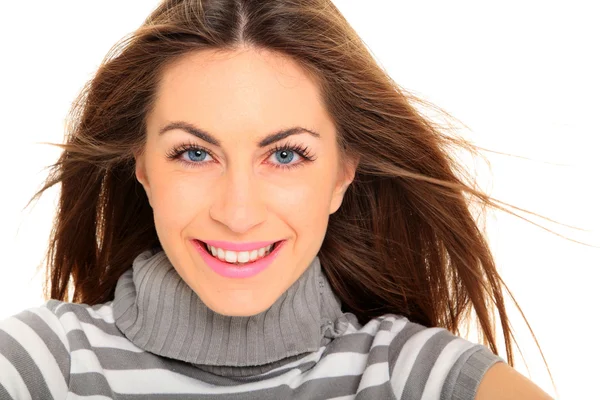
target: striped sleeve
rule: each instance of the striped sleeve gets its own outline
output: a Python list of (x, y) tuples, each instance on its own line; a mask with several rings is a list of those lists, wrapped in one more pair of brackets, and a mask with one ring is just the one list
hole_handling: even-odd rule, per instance
[(399, 400), (413, 399), (474, 400), (477, 389), (486, 371), (497, 362), (506, 362), (503, 358), (494, 354), (486, 347), (454, 335), (448, 330), (438, 327), (428, 328), (422, 325), (405, 320), (396, 320), (394, 329), (397, 333), (389, 346), (389, 359), (391, 385), (395, 398)]
[(70, 364), (69, 346), (65, 332), (57, 316), (48, 308), (47, 303), (41, 306), (24, 310), (19, 313), (0, 321), (0, 400), (33, 399), (66, 399), (68, 391)]

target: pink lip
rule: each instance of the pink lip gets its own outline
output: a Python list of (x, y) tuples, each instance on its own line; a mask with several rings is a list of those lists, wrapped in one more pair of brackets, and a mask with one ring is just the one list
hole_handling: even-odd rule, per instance
[(275, 241), (266, 242), (268, 241), (255, 242), (238, 243), (223, 241), (206, 241), (202, 241), (216, 248), (220, 248), (224, 250), (229, 250), (238, 252), (242, 251), (246, 251), (257, 250), (260, 248), (265, 247), (276, 242)]
[[(268, 267), (273, 261), (287, 241), (285, 240), (278, 242), (270, 254), (253, 262), (249, 262), (243, 265), (236, 265), (222, 261), (208, 253), (205, 246), (201, 241), (195, 240), (190, 240), (208, 266), (219, 275), (230, 278), (247, 278), (256, 275)], [(215, 244), (220, 242), (211, 242)]]

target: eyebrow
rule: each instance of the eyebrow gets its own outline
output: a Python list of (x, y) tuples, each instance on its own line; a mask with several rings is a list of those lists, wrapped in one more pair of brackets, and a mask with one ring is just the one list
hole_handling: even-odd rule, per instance
[[(169, 123), (160, 129), (159, 136), (171, 130), (182, 130), (187, 132), (206, 142), (214, 145), (220, 147), (221, 145), (220, 141), (206, 131), (199, 128), (190, 123), (183, 121), (175, 121)], [(273, 143), (281, 140), (289, 136), (304, 133), (308, 133), (317, 138), (322, 137), (318, 132), (299, 126), (294, 126), (294, 127), (283, 129), (266, 136), (257, 142), (258, 147), (265, 147)]]

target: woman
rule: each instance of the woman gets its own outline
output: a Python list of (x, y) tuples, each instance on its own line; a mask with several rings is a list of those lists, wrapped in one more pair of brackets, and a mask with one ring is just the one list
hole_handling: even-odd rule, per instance
[[(60, 399), (69, 397), (203, 399), (467, 399), (550, 398), (513, 368), (512, 346), (499, 277), (488, 246), (469, 209), (471, 198), (483, 205), (503, 207), (466, 183), (449, 154), (455, 144), (470, 148), (466, 142), (445, 136), (410, 104), (408, 98), (380, 68), (338, 10), (328, 0), (236, 1), (179, 0), (162, 2), (133, 36), (114, 48), (75, 103), (64, 151), (40, 193), (60, 182), (60, 202), (48, 254), (49, 302), (0, 322), (0, 398)], [(486, 345), (473, 343), (454, 335), (473, 307)], [(503, 329), (508, 359), (499, 357), (494, 333), (492, 304), (498, 309)]]

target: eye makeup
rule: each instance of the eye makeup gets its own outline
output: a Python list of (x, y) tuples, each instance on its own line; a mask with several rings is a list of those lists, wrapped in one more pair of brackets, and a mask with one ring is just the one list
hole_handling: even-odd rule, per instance
[[(200, 145), (196, 144), (191, 141), (187, 141), (174, 147), (165, 154), (168, 160), (182, 163), (185, 166), (194, 168), (199, 167), (203, 167), (214, 162), (217, 162), (215, 157), (210, 150)], [(270, 163), (274, 168), (287, 169), (295, 168), (303, 165), (316, 159), (315, 155), (311, 151), (308, 146), (296, 144), (289, 141), (284, 144), (278, 144), (268, 151), (267, 158), (269, 158), (274, 154), (280, 152), (289, 152), (297, 154), (301, 160), (292, 164), (280, 163)], [(206, 161), (202, 160), (198, 161), (194, 161), (189, 159), (184, 159), (192, 152), (202, 152), (211, 157), (213, 160)]]

